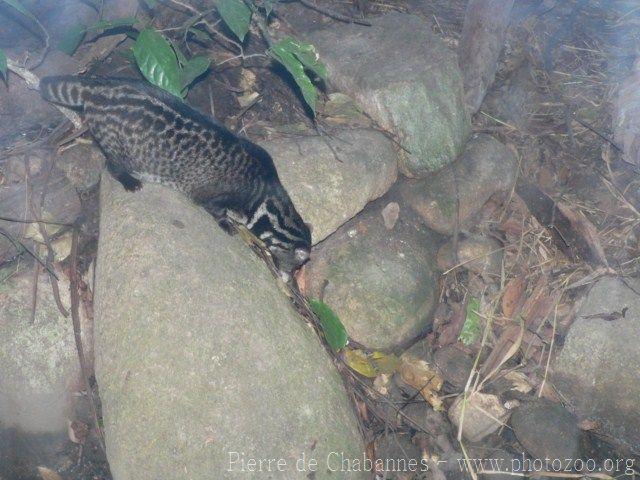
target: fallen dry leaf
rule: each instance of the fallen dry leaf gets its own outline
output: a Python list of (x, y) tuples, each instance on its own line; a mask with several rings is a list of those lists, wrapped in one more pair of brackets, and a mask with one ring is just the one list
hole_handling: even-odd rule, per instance
[(59, 474), (54, 471), (50, 469), (45, 467), (39, 466), (37, 469), (40, 476), (43, 480), (63, 480), (63, 479)]
[(452, 313), (450, 321), (442, 326), (438, 331), (437, 344), (440, 347), (456, 343), (464, 322), (466, 315), (466, 301), (459, 304), (451, 304)]
[(256, 74), (250, 70), (242, 68), (240, 74), (240, 80), (239, 84), (240, 88), (246, 91), (251, 91), (255, 87), (256, 81)]
[(250, 105), (256, 101), (256, 99), (260, 96), (259, 93), (255, 92), (250, 92), (236, 97), (238, 102), (240, 106), (244, 108)]
[(68, 436), (71, 442), (78, 444), (84, 444), (86, 438), (89, 431), (89, 426), (85, 423), (75, 420), (69, 422), (68, 427)]
[(517, 391), (525, 394), (530, 392), (533, 388), (529, 381), (527, 377), (523, 372), (517, 371), (511, 371), (504, 375), (504, 378), (511, 383), (511, 390)]
[(523, 302), (523, 298), (527, 283), (524, 276), (519, 276), (510, 280), (507, 284), (502, 299), (502, 307), (503, 315), (509, 319), (513, 319), (515, 313), (519, 308)]
[(516, 191), (519, 197), (526, 203), (529, 210), (542, 226), (547, 228), (559, 249), (564, 252), (566, 256), (575, 260), (582, 258), (593, 267), (608, 266), (605, 254), (599, 238), (598, 231), (582, 212), (578, 211), (568, 204), (553, 199), (534, 184), (523, 182), (518, 184)]
[(374, 389), (381, 395), (388, 395), (389, 391), (388, 392), (388, 388), (390, 381), (390, 375), (386, 374), (382, 374), (377, 376), (374, 380), (373, 385)]
[(524, 325), (508, 325), (502, 332), (492, 351), (483, 366), (481, 371), (485, 375), (484, 382), (495, 375), (502, 365), (515, 355), (521, 346), (524, 332)]
[(510, 217), (504, 220), (499, 227), (500, 230), (507, 234), (509, 234), (515, 237), (520, 237), (524, 233), (525, 229), (522, 220), (512, 217)]
[(535, 332), (540, 324), (545, 321), (555, 305), (555, 293), (553, 296), (549, 291), (549, 280), (547, 276), (543, 275), (538, 280), (533, 290), (522, 307), (521, 314), (528, 329)]
[(602, 422), (597, 420), (588, 419), (582, 420), (584, 421), (579, 422), (578, 426), (581, 430), (585, 431), (589, 431), (596, 430), (602, 428)]
[(441, 389), (444, 382), (442, 377), (436, 367), (431, 366), (427, 361), (406, 355), (400, 357), (401, 362), (398, 371), (403, 381), (420, 392), (427, 402), (436, 410), (442, 410), (442, 400), (437, 394)]

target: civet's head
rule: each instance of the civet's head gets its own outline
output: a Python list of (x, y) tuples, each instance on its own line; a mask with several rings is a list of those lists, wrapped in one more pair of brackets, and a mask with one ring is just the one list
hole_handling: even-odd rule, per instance
[(247, 216), (246, 225), (256, 237), (263, 241), (271, 254), (275, 264), (284, 280), (288, 281), (294, 271), (301, 267), (309, 258), (311, 249), (311, 231), (297, 211), (291, 199), (279, 180), (273, 160), (267, 151), (257, 145), (241, 140), (244, 150), (259, 161), (264, 170), (264, 176), (265, 186), (261, 193), (261, 201), (250, 207), (250, 211), (246, 212)]
[(282, 278), (286, 283), (290, 280), (293, 273), (308, 261), (311, 250), (311, 231), (308, 225), (304, 222), (287, 196), (287, 202), (282, 202), (280, 198), (267, 198), (254, 213), (247, 226), (253, 233), (257, 237), (265, 243)]
[(311, 248), (311, 230), (298, 213), (284, 190), (280, 188), (276, 195), (268, 196), (259, 206), (248, 221), (247, 226), (255, 236), (262, 240), (271, 254), (275, 264), (284, 280), (289, 281), (293, 273), (309, 259)]

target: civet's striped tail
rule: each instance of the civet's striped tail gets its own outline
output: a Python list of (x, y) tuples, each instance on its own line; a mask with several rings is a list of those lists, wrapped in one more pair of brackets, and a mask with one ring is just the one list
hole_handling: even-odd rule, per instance
[(94, 79), (75, 76), (49, 76), (41, 79), (40, 84), (40, 88), (41, 96), (47, 101), (71, 108), (78, 108), (83, 106), (88, 91), (95, 88), (98, 81)]

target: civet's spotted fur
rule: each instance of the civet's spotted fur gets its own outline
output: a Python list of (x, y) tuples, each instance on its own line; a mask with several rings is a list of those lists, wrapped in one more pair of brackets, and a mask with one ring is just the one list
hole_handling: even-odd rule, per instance
[(129, 190), (136, 190), (146, 181), (168, 185), (184, 193), (218, 219), (222, 226), (227, 226), (229, 218), (244, 224), (268, 246), (279, 269), (285, 277), (308, 259), (310, 248), (310, 231), (296, 210), (288, 194), (280, 183), (274, 163), (266, 151), (252, 142), (238, 137), (212, 119), (200, 113), (166, 92), (145, 83), (125, 79), (61, 76), (43, 78), (40, 85), (42, 97), (54, 103), (81, 110), (89, 130), (106, 155), (108, 170)]

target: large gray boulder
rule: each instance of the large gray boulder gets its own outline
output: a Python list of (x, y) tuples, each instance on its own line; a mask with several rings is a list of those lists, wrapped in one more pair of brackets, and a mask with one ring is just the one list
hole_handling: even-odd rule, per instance
[[(60, 313), (54, 299), (48, 274), (41, 274), (38, 281), (35, 316), (31, 323), (31, 309), (33, 286), (33, 275), (30, 269), (13, 273), (11, 277), (0, 281), (0, 429), (14, 428), (24, 433), (59, 433), (66, 432), (69, 420), (74, 418), (74, 395), (80, 387), (80, 369), (74, 341), (74, 335), (71, 320)], [(69, 308), (69, 285), (61, 273), (59, 286), (62, 304)]]
[[(103, 176), (101, 199), (101, 229), (96, 276), (95, 320), (96, 324), (96, 371), (102, 401), (108, 460), (115, 480), (278, 478), (308, 478), (310, 471), (299, 471), (297, 460), (305, 455), (307, 465), (312, 457), (317, 460), (316, 479), (343, 478), (340, 473), (327, 470), (341, 468), (332, 452), (343, 452), (347, 458), (362, 458), (363, 446), (357, 423), (340, 378), (312, 329), (298, 316), (266, 267), (237, 236), (228, 236), (219, 229), (211, 217), (180, 194), (160, 185), (145, 185), (139, 193), (127, 193), (107, 175)], [(259, 459), (276, 459), (258, 470)], [(365, 478), (355, 473), (349, 478)]]
[(383, 213), (395, 199), (393, 189), (388, 195), (370, 204), (362, 211), (314, 249), (311, 260), (305, 268), (308, 293), (313, 297), (323, 296), (325, 302), (337, 313), (352, 339), (371, 348), (393, 348), (410, 340), (427, 329), (430, 321), (430, 312), (435, 302), (437, 284), (435, 254), (439, 240), (438, 236), (421, 225), (416, 215), (408, 208), (400, 206), (396, 221), (386, 222)]
[[(640, 449), (640, 410), (637, 405), (640, 398), (640, 351), (637, 346), (637, 340), (640, 336), (640, 298), (637, 293), (640, 289), (640, 282), (634, 279), (603, 278), (593, 286), (579, 312), (579, 317), (572, 325), (561, 352), (553, 366), (553, 376), (554, 384), (575, 409), (579, 417), (600, 421), (604, 433), (626, 444), (635, 450)], [(624, 317), (610, 320), (620, 314), (624, 308)]]
[(533, 458), (549, 458), (553, 460), (557, 459), (578, 458), (580, 435), (580, 431), (576, 417), (561, 405), (542, 398), (536, 398), (535, 400), (525, 403), (515, 409), (510, 422), (515, 435), (520, 443)]
[(493, 83), (498, 66), (498, 59), (503, 48), (514, 0), (470, 0), (467, 5), (458, 51), (460, 68), (462, 72), (465, 90), (465, 99), (471, 113), (476, 113), (480, 107), (488, 88)]
[(280, 178), (302, 217), (313, 226), (312, 235), (314, 244), (321, 241), (364, 208), (367, 203), (383, 195), (397, 179), (397, 156), (391, 141), (380, 132), (369, 129), (343, 130), (331, 136), (278, 137), (260, 143), (272, 155)]
[(396, 134), (407, 152), (403, 152), (399, 165), (402, 174), (413, 177), (423, 177), (454, 160), (459, 154), (470, 131), (470, 120), (463, 101), (463, 83), (456, 56), (431, 30), (431, 25), (420, 17), (394, 12), (371, 20), (373, 25), (369, 27), (335, 22), (324, 28), (308, 33), (299, 33), (317, 48), (321, 59), (327, 66), (330, 82), (340, 90), (354, 98), (362, 109), (382, 127)]
[(473, 136), (466, 145), (464, 152), (457, 161), (428, 178), (407, 180), (399, 183), (398, 189), (402, 200), (420, 216), (428, 227), (440, 233), (452, 235), (458, 221), (462, 229), (468, 229), (474, 225), (483, 206), (494, 194), (509, 192), (513, 187), (518, 169), (516, 160), (512, 151), (490, 135), (479, 134)]
[(615, 140), (622, 150), (625, 160), (636, 165), (640, 165), (640, 94), (638, 93), (640, 88), (640, 59), (637, 59), (634, 67), (634, 71), (626, 78), (621, 83), (617, 96), (614, 108), (614, 116), (613, 125)]

